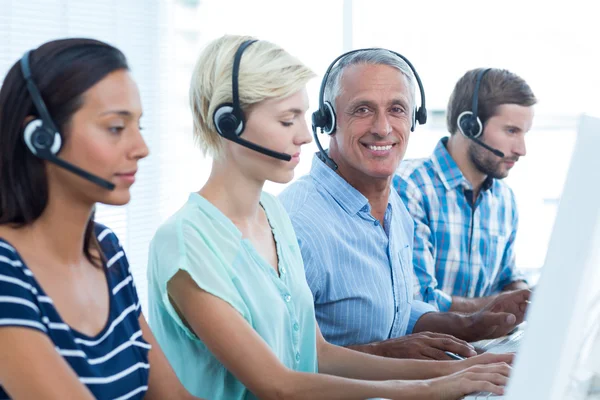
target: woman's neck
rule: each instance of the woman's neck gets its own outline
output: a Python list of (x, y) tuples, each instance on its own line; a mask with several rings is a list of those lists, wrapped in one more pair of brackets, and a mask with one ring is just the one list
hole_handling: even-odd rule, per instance
[(85, 240), (85, 233), (93, 208), (93, 204), (85, 204), (73, 200), (73, 198), (59, 193), (50, 193), (48, 199), (48, 204), (38, 219), (28, 226), (20, 230), (37, 253), (51, 255), (52, 259), (67, 265), (80, 265), (84, 259), (83, 249)]
[(213, 164), (210, 177), (199, 193), (216, 207), (236, 225), (241, 226), (246, 226), (256, 221), (259, 216), (259, 212), (260, 198), (264, 182), (250, 178), (239, 169), (224, 162), (214, 161)]

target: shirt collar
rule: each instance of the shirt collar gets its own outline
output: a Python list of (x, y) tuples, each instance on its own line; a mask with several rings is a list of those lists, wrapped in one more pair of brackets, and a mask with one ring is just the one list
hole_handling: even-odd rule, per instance
[[(443, 137), (437, 144), (431, 157), (434, 167), (437, 173), (447, 190), (454, 190), (458, 187), (461, 186), (466, 189), (472, 190), (472, 184), (466, 179), (456, 163), (446, 148), (448, 137)], [(494, 179), (489, 175), (484, 182), (481, 189), (483, 191), (490, 189), (493, 185)]]
[[(370, 212), (370, 205), (366, 197), (328, 166), (316, 154), (313, 158), (310, 174), (314, 181), (330, 194), (337, 203), (350, 215), (354, 215), (361, 211)], [(389, 207), (389, 199), (388, 204)]]

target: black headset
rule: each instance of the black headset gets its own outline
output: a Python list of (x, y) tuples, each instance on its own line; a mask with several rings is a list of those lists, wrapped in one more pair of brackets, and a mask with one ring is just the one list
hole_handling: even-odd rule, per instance
[(458, 117), (457, 124), (461, 133), (467, 137), (476, 138), (480, 136), (483, 132), (483, 126), (481, 121), (478, 116), (478, 99), (481, 83), (484, 76), (491, 68), (483, 69), (478, 72), (475, 85), (472, 102), (472, 111), (463, 111)]
[(245, 129), (245, 117), (242, 109), (240, 105), (238, 84), (240, 64), (242, 55), (246, 48), (258, 40), (247, 40), (241, 44), (235, 53), (232, 70), (232, 103), (225, 103), (218, 106), (213, 113), (213, 122), (219, 135), (224, 138), (250, 149), (274, 158), (285, 161), (290, 161), (292, 157), (291, 155), (274, 151), (248, 141), (240, 137)]
[(420, 107), (412, 110), (411, 131), (414, 131), (417, 122), (421, 125), (425, 124), (427, 120), (427, 115), (425, 93), (421, 80), (416, 70), (412, 64), (407, 58), (400, 54), (391, 50), (379, 48), (365, 48), (363, 49), (358, 49), (347, 52), (337, 57), (329, 66), (326, 71), (321, 84), (319, 95), (319, 108), (312, 115), (312, 126), (314, 138), (320, 153), (320, 158), (333, 169), (337, 169), (337, 165), (327, 154), (322, 147), (317, 136), (317, 128), (320, 128), (322, 133), (329, 135), (335, 134), (336, 128), (336, 116), (334, 108), (329, 101), (324, 101), (324, 94), (329, 76), (333, 68), (341, 59), (352, 54), (363, 51), (378, 50), (384, 50), (393, 54), (405, 62), (411, 70), (417, 82), (419, 89), (421, 101)]
[(478, 72), (476, 79), (472, 102), (472, 111), (465, 111), (460, 114), (457, 119), (457, 124), (460, 131), (463, 135), (482, 147), (488, 150), (497, 156), (502, 158), (505, 156), (504, 153), (497, 149), (490, 147), (478, 139), (483, 133), (483, 126), (482, 122), (478, 116), (478, 100), (480, 87), (485, 74), (491, 70), (491, 68), (483, 69)]
[(62, 147), (63, 142), (61, 133), (57, 129), (43, 100), (42, 96), (33, 79), (29, 62), (30, 50), (23, 55), (20, 61), (20, 65), (23, 76), (26, 82), (27, 89), (34, 105), (38, 113), (38, 118), (31, 121), (26, 125), (23, 131), (23, 138), (26, 145), (33, 155), (53, 163), (108, 190), (112, 190), (116, 187), (113, 183), (103, 179), (79, 168), (57, 157)]

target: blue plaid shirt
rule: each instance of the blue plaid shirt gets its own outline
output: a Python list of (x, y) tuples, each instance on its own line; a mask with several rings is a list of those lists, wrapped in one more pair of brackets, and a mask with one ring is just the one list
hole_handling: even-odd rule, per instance
[(412, 261), (413, 222), (397, 193), (391, 188), (383, 227), (371, 214), (369, 200), (315, 156), (309, 176), (302, 177), (292, 184), (280, 195), (280, 199), (289, 214), (297, 236), (304, 263), (307, 280), (313, 294), (317, 319), (324, 337), (330, 342), (342, 346), (370, 343), (404, 335), (411, 332), (417, 320), (426, 312), (435, 311), (435, 307), (413, 299), (413, 285), (414, 279)]
[(514, 246), (518, 220), (517, 208), (513, 192), (503, 181), (489, 178), (485, 182), (475, 202), (475, 207), (471, 207), (472, 186), (464, 176), (446, 149), (447, 137), (440, 140), (431, 156), (426, 159), (402, 161), (394, 180), (394, 185), (415, 221), (414, 250), (413, 256), (416, 281), (416, 297), (436, 306), (442, 311), (447, 311), (451, 305), (451, 296), (470, 297), (481, 297), (497, 293), (512, 282), (522, 280), (522, 276), (516, 274)]

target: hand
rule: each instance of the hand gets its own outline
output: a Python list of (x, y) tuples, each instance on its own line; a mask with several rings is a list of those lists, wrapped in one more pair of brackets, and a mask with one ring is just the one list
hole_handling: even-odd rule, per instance
[(504, 387), (507, 383), (510, 372), (510, 366), (505, 363), (493, 363), (495, 364), (477, 365), (447, 376), (426, 381), (428, 395), (422, 397), (423, 399), (450, 400), (462, 399), (466, 395), (478, 392), (490, 392), (494, 394), (500, 395), (504, 394)]
[(480, 311), (472, 314), (467, 317), (469, 322), (465, 328), (465, 334), (463, 338), (469, 341), (474, 341), (499, 337), (508, 334), (517, 325), (523, 322), (531, 293), (530, 289), (523, 289), (499, 294), (495, 299)]
[(523, 322), (532, 291), (529, 289), (522, 289), (520, 290), (510, 291), (499, 294), (498, 296), (483, 309), (484, 311), (499, 312), (506, 312), (512, 314), (516, 317), (516, 323), (517, 325)]
[(464, 357), (471, 357), (477, 354), (472, 346), (466, 342), (450, 335), (427, 332), (422, 332), (371, 344), (377, 348), (373, 353), (384, 357), (436, 360), (452, 360), (452, 358), (443, 352), (447, 351), (454, 353)]
[(501, 363), (505, 363), (509, 365), (512, 365), (514, 358), (514, 353), (497, 354), (491, 353), (485, 353), (480, 355), (479, 355), (460, 361), (451, 364), (452, 369), (452, 373), (455, 373), (477, 365), (483, 365)]

